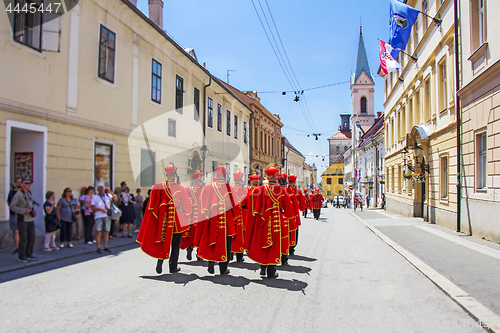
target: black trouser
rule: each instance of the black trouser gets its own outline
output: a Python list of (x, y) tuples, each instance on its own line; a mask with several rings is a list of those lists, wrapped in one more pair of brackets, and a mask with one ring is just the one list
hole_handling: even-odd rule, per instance
[(182, 234), (183, 233), (174, 233), (172, 237), (171, 250), (169, 261), (169, 266), (170, 272), (172, 272), (177, 268), (179, 256), (180, 249), (180, 245)]
[(231, 248), (232, 236), (227, 236), (226, 243), (226, 251), (227, 255), (226, 256), (227, 258), (225, 262), (219, 262), (220, 275), (227, 271), (229, 261), (230, 259), (231, 252)]
[(33, 249), (35, 242), (35, 227), (34, 222), (17, 222), (17, 224), (19, 235), (18, 258), (21, 259), (25, 259), (33, 256)]
[(95, 223), (94, 216), (92, 215), (83, 215), (84, 221), (84, 239), (85, 243), (92, 242), (93, 240), (92, 229)]
[(276, 265), (260, 265), (260, 268), (264, 270), (267, 270), (267, 276), (270, 277), (274, 277), (274, 276), (276, 272)]
[(307, 216), (308, 210), (306, 207), (305, 210), (303, 212), (303, 217), (306, 218)]
[(62, 243), (66, 242), (64, 241), (71, 242), (72, 238), (72, 232), (73, 222), (61, 221), (60, 239), (61, 243)]
[(110, 226), (110, 230), (109, 235), (113, 235), (114, 231), (113, 233), (114, 227), (114, 223), (115, 225), (116, 220), (111, 220)]
[[(295, 248), (297, 244), (298, 244), (299, 230), (299, 228), (297, 228), (296, 233), (296, 238), (295, 243), (296, 245), (294, 246), (290, 246), (289, 252), (292, 256), (294, 254)], [(290, 240), (291, 238), (291, 232), (290, 234)]]
[(236, 257), (237, 261), (241, 261), (243, 259), (244, 255), (243, 253), (236, 253)]
[(320, 209), (313, 209), (314, 217), (315, 219), (319, 219), (320, 213)]

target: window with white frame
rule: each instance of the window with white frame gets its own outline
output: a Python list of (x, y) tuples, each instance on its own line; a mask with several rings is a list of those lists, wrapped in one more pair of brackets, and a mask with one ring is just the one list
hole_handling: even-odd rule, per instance
[(222, 107), (219, 103), (218, 105), (218, 109), (217, 122), (217, 129), (220, 133), (222, 130)]
[(194, 88), (194, 119), (195, 121), (199, 121), (200, 119), (200, 90), (196, 88)]
[(175, 137), (176, 137), (176, 121), (172, 119), (168, 119), (168, 136)]
[[(12, 4), (10, 11), (13, 13), (14, 25), (13, 33), (15, 41), (41, 52), (42, 42), (42, 19), (43, 13), (38, 10), (28, 10), (33, 7), (38, 8), (43, 7), (43, 0), (37, 0), (30, 1), (26, 0), (15, 0)], [(6, 11), (9, 11), (8, 6)]]
[(238, 116), (236, 115), (234, 115), (234, 138), (237, 139), (238, 137)]
[(487, 189), (487, 133), (483, 132), (476, 135), (476, 149), (477, 153), (476, 162), (476, 189)]
[(440, 161), (440, 173), (441, 199), (447, 199), (448, 197), (448, 188), (449, 172), (448, 157), (446, 154), (445, 156), (441, 156)]
[(183, 102), (184, 86), (184, 82), (183, 78), (178, 75), (176, 75), (176, 83), (175, 102), (175, 108), (178, 113), (182, 114), (183, 112)]
[(439, 111), (443, 111), (446, 110), (447, 106), (447, 71), (446, 60), (444, 60), (438, 65), (439, 71), (439, 84), (440, 82), (439, 91)]
[(208, 127), (212, 128), (213, 126), (213, 100), (210, 98), (208, 98)]
[(162, 66), (160, 63), (153, 59), (152, 62), (152, 86), (151, 97), (152, 101), (156, 102), (157, 103), (161, 103), (161, 94), (162, 84), (161, 86), (162, 78)]
[(102, 24), (100, 30), (99, 53), (99, 57), (98, 72), (99, 78), (103, 79), (112, 83), (114, 83), (115, 77), (115, 62), (116, 34), (105, 27)]
[(227, 111), (227, 117), (226, 122), (227, 120), (226, 127), (226, 132), (229, 137), (231, 134), (231, 113), (228, 109)]
[(247, 122), (243, 122), (243, 137), (244, 143), (247, 143)]
[(145, 149), (140, 149), (140, 171), (141, 169), (140, 178), (140, 186), (147, 187), (152, 187), (155, 183), (156, 158), (156, 152), (151, 150)]

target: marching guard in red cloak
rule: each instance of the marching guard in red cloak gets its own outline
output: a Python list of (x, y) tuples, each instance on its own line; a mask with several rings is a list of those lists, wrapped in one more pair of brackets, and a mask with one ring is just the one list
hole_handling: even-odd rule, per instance
[(179, 249), (182, 233), (189, 228), (189, 223), (187, 218), (191, 213), (191, 202), (184, 188), (179, 184), (175, 183), (176, 175), (176, 167), (172, 165), (164, 169), (168, 180), (163, 183), (159, 183), (154, 185), (151, 193), (137, 240), (141, 245), (141, 249), (147, 254), (158, 259), (156, 270), (159, 275), (162, 271), (163, 260), (169, 259), (169, 265), (170, 273), (174, 273), (181, 270), (177, 267), (179, 254)]
[(276, 272), (276, 265), (281, 262), (282, 246), (282, 232), (285, 222), (282, 213), (284, 210), (286, 218), (291, 218), (293, 213), (292, 204), (284, 189), (276, 183), (280, 175), (280, 170), (271, 165), (266, 171), (268, 181), (267, 185), (260, 186), (254, 189), (251, 195), (252, 214), (254, 218), (248, 220), (247, 228), (245, 236), (245, 244), (244, 248), (248, 250), (248, 257), (261, 265), (261, 275), (265, 275), (267, 270), (267, 276), (271, 278), (279, 276)]
[(192, 175), (193, 182), (193, 186), (186, 188), (186, 191), (191, 200), (192, 204), (192, 211), (188, 218), (189, 223), (189, 227), (182, 235), (180, 246), (181, 249), (186, 249), (187, 253), (186, 257), (189, 261), (192, 260), (192, 253), (193, 249), (199, 210), (200, 206), (200, 202), (201, 194), (203, 187), (202, 182), (202, 178), (203, 174), (198, 170)]
[(321, 212), (322, 204), (324, 200), (324, 198), (319, 189), (318, 187), (312, 197), (313, 209), (314, 217), (317, 221), (318, 220)]
[(297, 206), (294, 206), (294, 215), (295, 223), (297, 227), (295, 230), (291, 230), (290, 237), (290, 246), (289, 255), (293, 255), (295, 251), (295, 248), (298, 242), (298, 231), (301, 224), (300, 215), (300, 211), (306, 211), (306, 201), (301, 191), (296, 188), (296, 182), (297, 176), (290, 173), (289, 180), (289, 190), (292, 194), (290, 195), (294, 196), (296, 203), (297, 201)]
[[(243, 262), (244, 260), (243, 255), (244, 251), (243, 247), (244, 243), (244, 239), (245, 221), (247, 217), (245, 216), (246, 210), (246, 198), (248, 194), (248, 189), (243, 186), (243, 179), (244, 175), (239, 168), (238, 171), (233, 173), (234, 186), (232, 187), (232, 191), (235, 202), (237, 208), (235, 218), (235, 231), (236, 233), (232, 241), (231, 245), (231, 249), (232, 253), (236, 253), (237, 262)], [(243, 206), (245, 206), (245, 210), (243, 210)]]
[(208, 261), (208, 271), (212, 274), (215, 272), (214, 267), (214, 262), (218, 262), (221, 275), (229, 274), (228, 265), (231, 252), (231, 242), (236, 233), (235, 226), (235, 212), (237, 210), (231, 190), (230, 186), (225, 182), (226, 174), (226, 169), (223, 165), (214, 169), (218, 180), (204, 187), (201, 196), (199, 217), (199, 221), (196, 229), (195, 246), (199, 247), (198, 256)]
[[(282, 265), (288, 265), (288, 255), (290, 250), (291, 240), (291, 235), (298, 227), (296, 223), (295, 216), (295, 211), (298, 210), (298, 203), (295, 196), (293, 191), (287, 187), (288, 181), (288, 176), (286, 173), (282, 173), (280, 179), (280, 185), (283, 187), (284, 191), (290, 200), (292, 204), (292, 212), (289, 213), (283, 212), (284, 227), (282, 229), (282, 254), (281, 261)], [(290, 216), (292, 217), (285, 217)]]
[(303, 217), (306, 218), (307, 216), (308, 211), (309, 207), (309, 195), (306, 188), (304, 188), (303, 191), (303, 196), (305, 200), (306, 204), (305, 208), (303, 212)]

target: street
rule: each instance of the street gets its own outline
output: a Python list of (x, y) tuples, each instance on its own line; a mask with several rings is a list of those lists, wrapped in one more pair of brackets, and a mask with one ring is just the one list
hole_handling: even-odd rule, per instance
[[(147, 256), (135, 245), (124, 247), (110, 255), (85, 254), (64, 266), (47, 264), (47, 270), (31, 275), (30, 270), (40, 270), (40, 266), (3, 274), (0, 289), (3, 301), (0, 306), (3, 332), (25, 331), (38, 332), (60, 332), (69, 330), (79, 332), (193, 332), (237, 331), (279, 332), (292, 330), (302, 332), (483, 332), (471, 317), (406, 260), (393, 250), (346, 209), (323, 208), (319, 222), (310, 218), (303, 219), (296, 254), (290, 258), (290, 266), (278, 266), (279, 279), (259, 278), (258, 265), (247, 258), (244, 263), (230, 263), (231, 276), (211, 276), (206, 269), (206, 262), (187, 261), (183, 250), (180, 259), (181, 273), (157, 275), (154, 271), (156, 260)], [(371, 210), (355, 214), (374, 214)]]

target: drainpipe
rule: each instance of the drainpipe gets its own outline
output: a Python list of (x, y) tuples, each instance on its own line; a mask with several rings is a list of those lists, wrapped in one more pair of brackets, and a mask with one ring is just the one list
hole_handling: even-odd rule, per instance
[[(206, 146), (206, 124), (207, 104), (207, 95), (206, 91), (209, 86), (211, 85), (212, 81), (212, 77), (210, 74), (209, 78), (209, 82), (206, 86), (205, 84), (203, 89), (204, 93), (204, 97), (203, 118), (203, 146), (207, 147)], [(205, 184), (205, 162), (207, 151), (205, 150), (202, 154), (202, 160), (203, 184)]]
[(454, 15), (455, 43), (455, 67), (456, 87), (455, 102), (456, 108), (456, 119), (457, 141), (457, 212), (456, 231), (461, 232), (461, 188), (462, 190), (461, 181), (461, 116), (460, 99), (458, 93), (460, 85), (460, 80), (459, 73), (460, 68), (459, 53), (459, 15), (458, 0), (454, 0)]

